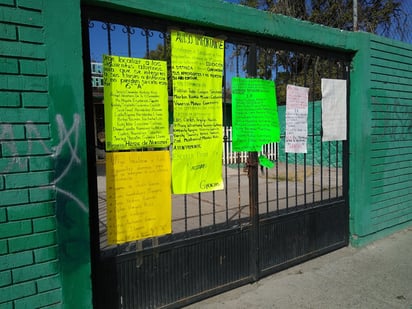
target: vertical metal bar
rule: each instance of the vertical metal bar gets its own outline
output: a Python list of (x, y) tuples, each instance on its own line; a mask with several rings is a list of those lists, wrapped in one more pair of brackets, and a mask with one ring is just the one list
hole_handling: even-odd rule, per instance
[(150, 51), (149, 46), (149, 37), (151, 37), (153, 36), (153, 32), (152, 32), (148, 29), (143, 29), (141, 33), (145, 38), (145, 44), (146, 54), (146, 58), (149, 58)]
[[(240, 157), (240, 153), (238, 152), (236, 153), (237, 171), (237, 186), (238, 192), (237, 190), (238, 198), (238, 218), (240, 221), (241, 217), (241, 199), (240, 180), (240, 166), (241, 162)], [(240, 63), (239, 62), (239, 58), (241, 50), (239, 46), (237, 44), (236, 46), (236, 77), (239, 77), (239, 67)], [(226, 219), (228, 222), (228, 211), (226, 208)], [(233, 131), (231, 131), (230, 141), (232, 142)]]
[(187, 213), (187, 196), (185, 193), (184, 198), (184, 213), (185, 217), (184, 215), (185, 221), (184, 220), (185, 227), (185, 232), (189, 231), (188, 230)]
[(278, 214), (279, 212), (279, 164), (278, 166), (279, 160), (278, 161), (279, 156), (279, 150), (278, 143), (276, 143), (276, 163), (276, 209)]
[[(238, 218), (240, 221), (241, 217), (241, 197), (240, 180), (240, 154), (241, 153), (237, 152), (237, 186), (238, 192), (237, 190), (238, 196)], [(228, 210), (226, 210), (226, 218), (228, 218)]]
[(213, 227), (215, 230), (216, 222), (216, 202), (215, 191), (212, 192), (213, 209)]
[[(279, 215), (279, 143), (276, 143), (275, 145), (276, 165), (276, 173), (275, 177), (276, 181), (276, 210)], [(279, 69), (278, 53), (275, 53), (275, 75), (277, 78)]]
[[(307, 203), (307, 183), (306, 179), (307, 175), (307, 161), (306, 163), (307, 158), (307, 154), (305, 153), (303, 154), (304, 160), (304, 204), (306, 207)], [(308, 64), (306, 60), (306, 56), (305, 54), (304, 72), (304, 87), (307, 87), (307, 80), (308, 68)]]
[(331, 166), (332, 162), (331, 157), (331, 142), (328, 142), (328, 175), (328, 191), (329, 201), (331, 198)]
[(320, 198), (322, 202), (323, 200), (323, 143), (321, 140), (320, 145), (320, 188)]
[(336, 192), (335, 197), (338, 197), (339, 195), (338, 191), (339, 191), (338, 187), (339, 183), (339, 172), (338, 174), (339, 168), (339, 143), (340, 142), (336, 141), (335, 162), (336, 166), (335, 167), (335, 182)]
[(199, 217), (198, 215), (199, 219), (199, 230), (202, 231), (202, 217), (201, 200), (201, 194), (199, 191), (198, 196), (198, 209)]
[[(331, 143), (329, 140), (328, 145), (328, 193), (329, 201), (331, 198), (331, 166), (332, 162), (331, 157)], [(329, 72), (329, 76), (332, 76), (332, 63), (333, 59), (329, 58), (328, 61)]]
[[(162, 32), (160, 35), (160, 38), (163, 39), (163, 56), (165, 60), (167, 57), (167, 34), (166, 32)], [(168, 61), (170, 60), (169, 58)]]
[(109, 22), (107, 22), (102, 24), (102, 28), (107, 31), (108, 50), (108, 52), (109, 56), (110, 55), (112, 54), (111, 41), (111, 31), (114, 31), (115, 28), (116, 27)]
[[(262, 166), (261, 167), (261, 171), (265, 173), (265, 181), (266, 209), (266, 214), (270, 213), (269, 212), (269, 195), (268, 176), (268, 169)], [(264, 53), (264, 65), (265, 75), (265, 79), (270, 79), (270, 71), (268, 67), (269, 59), (268, 60), (269, 53), (270, 55), (269, 49), (263, 49)], [(264, 145), (263, 148), (264, 155), (266, 155), (267, 157), (268, 151), (268, 145)]]
[(285, 169), (286, 193), (286, 209), (288, 212), (289, 206), (289, 178), (288, 171), (289, 173), (288, 166), (289, 162), (288, 161), (288, 153), (286, 153), (285, 156)]
[[(323, 132), (323, 128), (321, 129), (320, 144), (320, 198), (322, 202), (323, 200), (323, 144), (322, 140)], [(323, 64), (322, 66), (321, 75), (322, 77), (326, 75), (325, 74)]]
[(224, 150), (225, 156), (224, 160), (225, 160), (224, 166), (225, 174), (225, 191), (225, 210), (227, 210), (229, 206), (229, 199), (228, 180), (228, 154), (229, 156), (228, 149), (228, 131), (226, 126), (225, 125), (224, 132)]
[[(259, 224), (258, 191), (259, 187), (258, 180), (258, 152), (250, 152), (248, 160), (249, 193), (249, 201), (251, 225), (252, 225), (251, 234), (251, 250), (250, 254), (251, 268), (251, 273), (253, 280), (257, 281), (260, 276), (259, 253)], [(248, 71), (247, 72), (250, 77), (256, 77), (257, 73), (257, 50), (256, 45), (252, 44), (249, 47), (247, 67)]]
[[(339, 150), (339, 144), (342, 142), (336, 141), (336, 154), (335, 152), (336, 159), (335, 157), (336, 162), (335, 171), (336, 193), (336, 197), (339, 197), (339, 159), (340, 155)], [(339, 74), (341, 78), (345, 79), (347, 78), (345, 75), (345, 64), (342, 60), (341, 64), (341, 69), (340, 71), (337, 67), (337, 78), (339, 78)], [(343, 174), (344, 173), (341, 173), (341, 178)], [(343, 151), (343, 147), (342, 150), (340, 151)], [(343, 166), (340, 167), (343, 168)]]
[(297, 163), (298, 159), (297, 158), (297, 153), (295, 153), (294, 155), (295, 163), (294, 161), (295, 175), (295, 205), (293, 206), (297, 206), (298, 202), (298, 188), (297, 190), (298, 184), (297, 185), (298, 180)]
[[(265, 188), (266, 206), (266, 214), (270, 213), (269, 212), (269, 195), (268, 172), (268, 168), (264, 167), (265, 166), (260, 166), (261, 173), (265, 173)], [(263, 154), (269, 158), (270, 159), (269, 155), (268, 157), (269, 149), (269, 145), (264, 145), (263, 148)]]
[(122, 30), (127, 36), (128, 55), (128, 57), (131, 57), (131, 34), (134, 34), (135, 32), (135, 30), (129, 25), (125, 25)]
[(236, 76), (239, 77), (239, 59), (240, 49), (238, 45), (236, 48)]
[(312, 86), (311, 84), (312, 92), (311, 90), (312, 96), (312, 202), (314, 205), (315, 201), (315, 150), (315, 141), (316, 143), (315, 134), (315, 83), (315, 75), (316, 63), (318, 59), (318, 57), (313, 57), (315, 58), (313, 62), (312, 73)]
[[(225, 154), (224, 158), (225, 184), (224, 188), (225, 196), (225, 208), (227, 212), (229, 205), (228, 201), (229, 197), (228, 185), (228, 154), (229, 156), (228, 149), (228, 122), (227, 108), (228, 104), (226, 101), (227, 90), (226, 79), (227, 75), (226, 60), (225, 63), (223, 67), (223, 119), (225, 120), (224, 127), (224, 134), (223, 138), (224, 148), (224, 154)], [(228, 47), (228, 45), (225, 41), (224, 58), (225, 60), (226, 58), (226, 50)], [(214, 220), (215, 218), (215, 213), (214, 215)]]
[[(297, 153), (294, 153), (294, 167), (295, 175), (294, 179), (295, 187), (295, 205), (296, 207), (298, 203), (297, 200), (297, 174), (298, 176), (297, 169)], [(294, 75), (292, 79), (294, 82), (294, 84), (297, 84), (298, 70), (299, 54), (295, 52), (294, 55), (295, 62), (294, 64), (295, 70)]]

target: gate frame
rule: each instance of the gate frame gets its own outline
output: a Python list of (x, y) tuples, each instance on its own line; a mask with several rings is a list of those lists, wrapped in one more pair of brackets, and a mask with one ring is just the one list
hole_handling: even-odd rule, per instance
[[(250, 187), (249, 196), (251, 212), (251, 235), (249, 236), (250, 250), (250, 262), (249, 260), (250, 275), (229, 284), (210, 290), (205, 291), (202, 295), (196, 295), (168, 305), (172, 307), (187, 304), (248, 282), (252, 282), (258, 280), (261, 276), (261, 268), (259, 264), (259, 254), (252, 254), (259, 251), (259, 241), (260, 243), (259, 228), (260, 222), (258, 208), (258, 185), (257, 178), (258, 172), (257, 161), (257, 152), (250, 153), (249, 162), (249, 173)], [(94, 283), (99, 282), (97, 275), (103, 269), (98, 267), (96, 262), (99, 260), (99, 255), (93, 254), (92, 273)], [(87, 135), (89, 150), (89, 166), (94, 166), (94, 140), (91, 139), (92, 135)], [(96, 179), (96, 172), (94, 168), (89, 168), (93, 171), (89, 175), (89, 188), (97, 191), (95, 179)], [(99, 235), (92, 232), (92, 252), (100, 251), (98, 239)], [(348, 234), (346, 231), (346, 236), (343, 242), (326, 250), (322, 250), (322, 254), (348, 244)], [(345, 168), (344, 183), (345, 201), (348, 202), (347, 196), (348, 180), (348, 168)], [(256, 70), (256, 53), (254, 52), (255, 57), (249, 61), (249, 71), (253, 76), (253, 71)], [(91, 211), (90, 218), (91, 226), (95, 226), (96, 218), (98, 222), (98, 215), (96, 211)], [(85, 87), (86, 97), (91, 94), (91, 86), (87, 87), (87, 78), (85, 78)], [(86, 53), (88, 48), (88, 35), (84, 35), (83, 42)], [(97, 203), (96, 195), (90, 194), (90, 200), (91, 204)], [(94, 292), (93, 294), (95, 299), (100, 295), (96, 289), (96, 284), (93, 285)], [(111, 268), (113, 279), (116, 279), (116, 274), (120, 270)], [(87, 18), (83, 18), (83, 31), (87, 30)], [(85, 62), (85, 70), (86, 74), (90, 74), (90, 66)], [(248, 42), (251, 49), (256, 51), (256, 44)], [(121, 262), (117, 259), (112, 261), (113, 265), (117, 265)], [(243, 233), (247, 230), (235, 230), (235, 234)], [(92, 124), (88, 123), (88, 132), (94, 132), (91, 129)], [(296, 263), (296, 260), (300, 262), (308, 258), (295, 260), (292, 264), (288, 263), (289, 266)], [(151, 249), (147, 253), (149, 256), (151, 251), (156, 253), (156, 249)], [(264, 271), (262, 274), (266, 275), (274, 271)], [(345, 142), (345, 148), (344, 153), (347, 153), (347, 142)], [(287, 266), (278, 266), (277, 270), (282, 269)], [(317, 47), (308, 47), (311, 51)], [(348, 210), (344, 216), (348, 219)], [(83, 7), (84, 12), (90, 7)], [(253, 36), (258, 43), (258, 36)], [(310, 258), (319, 255), (319, 254), (308, 256)], [(212, 236), (208, 235), (202, 238), (208, 238)], [(112, 305), (122, 306), (120, 304), (113, 304)], [(106, 299), (103, 304), (108, 303)], [(344, 230), (348, 231), (347, 226)], [(188, 25), (197, 25), (189, 23)], [(288, 46), (289, 42), (284, 44)], [(165, 20), (166, 24), (169, 21)], [(222, 32), (229, 32), (224, 30)], [(248, 35), (246, 37), (253, 37)], [(255, 67), (253, 69), (253, 62)]]

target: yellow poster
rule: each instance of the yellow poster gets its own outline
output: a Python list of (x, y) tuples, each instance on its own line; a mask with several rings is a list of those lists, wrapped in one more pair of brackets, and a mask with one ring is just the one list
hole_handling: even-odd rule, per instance
[(178, 31), (172, 31), (171, 36), (172, 58), (173, 95), (174, 111), (172, 169), (172, 175), (173, 193), (180, 194), (211, 191), (223, 189), (222, 164), (223, 139), (222, 134), (222, 81), (224, 61), (224, 40)]
[(170, 172), (170, 158), (169, 151), (147, 151), (143, 152), (107, 152), (106, 162), (107, 219), (108, 244), (117, 244), (171, 233), (171, 195)]
[(106, 142), (106, 150), (110, 151), (117, 150), (127, 150), (154, 147), (168, 147), (170, 140), (168, 125), (168, 110), (167, 73), (166, 62), (126, 57), (104, 55), (103, 61), (104, 83), (105, 136)]

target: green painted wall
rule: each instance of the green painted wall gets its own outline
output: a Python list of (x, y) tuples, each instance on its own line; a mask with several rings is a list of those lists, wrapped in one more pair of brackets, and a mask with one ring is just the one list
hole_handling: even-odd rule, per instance
[(350, 155), (349, 196), (351, 243), (356, 246), (364, 245), (374, 240), (381, 238), (412, 224), (412, 154), (410, 150), (412, 138), (412, 89), (410, 60), (412, 56), (412, 46), (398, 42), (359, 32), (359, 50), (353, 58), (351, 79), (350, 130)]
[(370, 93), (371, 99), (372, 122), (371, 135), (371, 190), (370, 194), (371, 202), (371, 224), (374, 230), (380, 230), (395, 226), (412, 220), (412, 81), (412, 46), (393, 42), (376, 37), (371, 38), (371, 89)]
[[(0, 227), (0, 308), (29, 308), (40, 307), (91, 308), (91, 278), (87, 175), (83, 86), (80, 5), (80, 0), (51, 1), (43, 0), (0, 0)], [(411, 46), (365, 34), (340, 31), (219, 1), (153, 0), (90, 0), (83, 3), (191, 23), (195, 26), (206, 26), (326, 48), (354, 52), (351, 70), (350, 105), (350, 163), (349, 186), (350, 226), (352, 244), (361, 245), (412, 224), (411, 194), (412, 130), (412, 89)]]
[(82, 53), (80, 19), (80, 1), (12, 0), (0, 0), (0, 308), (36, 308), (40, 307), (91, 308), (90, 259), (88, 217), (86, 149), (85, 145)]
[(80, 5), (80, 1), (48, 1), (45, 11), (45, 22), (47, 26), (45, 30), (48, 73), (49, 98), (51, 109), (51, 125), (55, 158), (54, 163), (56, 199), (56, 215), (58, 227), (59, 252), (63, 293), (63, 303), (65, 308), (91, 308), (91, 300), (89, 220), (87, 165), (85, 131), (83, 77)]
[(52, 183), (55, 178), (53, 163), (53, 147), (48, 90), (48, 70), (44, 15), (45, 1), (11, 0), (0, 0), (0, 7), (0, 225), (0, 308), (31, 308), (62, 304), (62, 289), (58, 245), (55, 194)]
[(367, 120), (365, 129), (365, 145), (368, 151), (367, 161), (364, 162), (363, 176), (366, 180), (365, 189), (362, 193), (366, 203), (362, 206), (357, 204), (357, 210), (360, 215), (353, 230), (354, 243), (361, 245), (370, 241), (384, 236), (403, 227), (411, 225), (412, 217), (412, 84), (412, 68), (411, 64), (412, 54), (412, 46), (375, 36), (369, 36), (368, 63), (368, 74), (362, 82), (367, 83), (368, 87), (364, 102), (367, 107)]
[(369, 173), (370, 137), (370, 101), (368, 98), (368, 94), (370, 87), (368, 79), (370, 73), (369, 34), (363, 33), (357, 33), (359, 49), (353, 59), (351, 68), (349, 126), (349, 200), (350, 216), (349, 220), (351, 239), (352, 244), (356, 244), (358, 238), (365, 234), (364, 229), (367, 226), (365, 209), (370, 202), (365, 193), (369, 191), (370, 182), (368, 177)]

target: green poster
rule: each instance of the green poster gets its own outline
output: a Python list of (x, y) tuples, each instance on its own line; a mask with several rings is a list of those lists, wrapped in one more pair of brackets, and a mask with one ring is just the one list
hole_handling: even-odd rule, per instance
[(260, 155), (259, 158), (259, 164), (262, 166), (270, 169), (274, 167), (275, 165), (276, 164), (265, 156), (264, 155)]
[(115, 56), (104, 55), (103, 61), (104, 81), (104, 96), (105, 128), (106, 150), (128, 150), (155, 147), (161, 148), (170, 146), (170, 139), (168, 121), (168, 111), (167, 70), (165, 61), (161, 61)]
[(260, 151), (263, 145), (280, 141), (280, 130), (278, 116), (274, 82), (269, 80), (242, 78), (236, 77), (232, 79), (232, 107), (233, 141), (233, 151)]
[(211, 191), (223, 189), (222, 168), (223, 139), (222, 132), (222, 87), (224, 44), (224, 40), (178, 31), (172, 31), (171, 36), (174, 115), (173, 130), (172, 175), (173, 193), (180, 194)]

